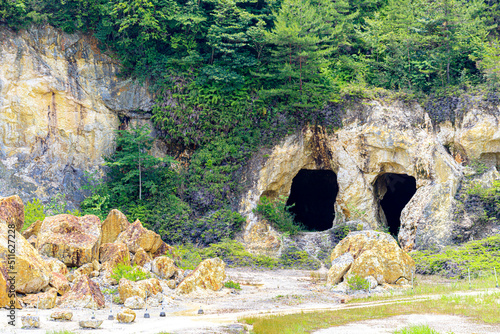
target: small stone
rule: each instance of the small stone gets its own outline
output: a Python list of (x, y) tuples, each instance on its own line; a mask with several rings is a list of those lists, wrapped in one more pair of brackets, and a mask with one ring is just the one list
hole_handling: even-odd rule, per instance
[(134, 321), (136, 317), (136, 313), (133, 311), (129, 309), (126, 309), (121, 312), (117, 314), (117, 318), (118, 322), (123, 323), (130, 323)]
[(72, 319), (73, 313), (68, 311), (55, 311), (57, 312), (53, 312), (50, 316), (51, 319), (52, 317), (52, 320), (56, 320), (69, 321)]
[(377, 287), (378, 283), (376, 279), (372, 276), (368, 276), (364, 279), (367, 281), (368, 281), (370, 289), (375, 289)]
[(133, 296), (126, 299), (126, 300), (124, 304), (125, 307), (132, 309), (140, 309), (144, 308), (145, 304), (145, 301), (139, 297), (137, 296)]
[(99, 328), (102, 325), (103, 321), (104, 320), (98, 320), (93, 319), (89, 320), (85, 320), (79, 321), (79, 326), (82, 328), (86, 328), (95, 329)]
[(22, 326), (24, 328), (40, 328), (40, 318), (37, 316), (33, 316), (29, 314), (25, 316), (21, 316)]

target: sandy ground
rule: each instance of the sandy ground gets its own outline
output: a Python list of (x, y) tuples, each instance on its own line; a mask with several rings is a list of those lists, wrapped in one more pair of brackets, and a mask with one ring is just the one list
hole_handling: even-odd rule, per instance
[[(68, 322), (57, 322), (49, 320), (50, 314), (59, 309), (46, 310), (24, 309), (17, 312), (16, 328), (8, 325), (7, 310), (0, 310), (0, 333), (44, 333), (56, 330), (70, 330), (77, 333), (157, 333), (161, 332), (185, 334), (206, 333), (240, 333), (245, 327), (237, 322), (242, 317), (250, 315), (295, 313), (300, 311), (329, 310), (345, 307), (365, 307), (369, 305), (343, 304), (339, 301), (346, 296), (331, 291), (309, 271), (293, 270), (254, 270), (246, 268), (227, 269), (228, 279), (240, 283), (241, 290), (224, 289), (220, 292), (184, 296), (178, 295), (173, 291), (164, 291), (168, 301), (164, 309), (167, 317), (158, 317), (162, 307), (149, 307), (147, 311), (150, 315), (149, 319), (144, 318), (145, 309), (136, 310), (137, 318), (133, 324), (121, 324), (116, 321), (107, 320), (111, 310), (115, 316), (123, 306), (112, 303), (112, 296), (107, 296), (106, 309), (96, 311), (94, 315), (91, 310), (73, 310), (73, 320)], [(321, 334), (332, 333), (390, 333), (406, 324), (418, 322), (419, 319), (428, 319), (430, 325), (435, 324), (465, 325), (464, 330), (454, 327), (444, 330), (444, 333), (451, 330), (456, 333), (500, 333), (500, 329), (472, 323), (466, 319), (451, 317), (446, 321), (436, 316), (409, 315), (409, 316), (367, 321), (360, 322), (332, 329), (327, 329), (316, 332)], [(41, 320), (41, 329), (21, 329), (21, 315), (38, 315)], [(78, 321), (89, 319), (92, 315), (104, 322), (98, 330), (84, 330), (79, 327)], [(395, 302), (393, 301), (367, 303), (371, 305)], [(199, 307), (203, 308), (204, 314), (198, 315)], [(442, 330), (440, 326), (435, 329)], [(322, 277), (327, 273), (323, 272)]]

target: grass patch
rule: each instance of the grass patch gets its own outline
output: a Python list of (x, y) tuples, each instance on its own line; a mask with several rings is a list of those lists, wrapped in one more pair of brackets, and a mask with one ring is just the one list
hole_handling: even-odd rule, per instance
[(117, 288), (105, 288), (101, 290), (103, 294), (116, 294), (118, 292)]
[[(394, 332), (394, 334), (440, 334), (439, 332), (426, 325), (412, 325), (401, 329)], [(446, 334), (454, 334), (450, 332), (449, 332)]]
[(145, 272), (142, 268), (136, 265), (132, 266), (120, 263), (113, 269), (113, 273), (111, 275), (112, 278), (119, 282), (120, 278), (125, 278), (131, 281), (137, 281), (147, 279), (151, 277), (149, 273)]
[(411, 301), (394, 304), (360, 308), (351, 308), (332, 311), (325, 311), (273, 316), (261, 316), (247, 317), (239, 320), (253, 325), (254, 334), (296, 334), (307, 333), (319, 329), (343, 325), (347, 323), (365, 320), (385, 318), (398, 315), (413, 314), (447, 314), (471, 317), (476, 320), (488, 323), (500, 323), (500, 311), (497, 301), (500, 297), (500, 293), (492, 293), (469, 296), (447, 295), (435, 300)]
[(236, 289), (237, 290), (241, 290), (241, 287), (239, 283), (237, 282), (235, 282), (231, 280), (231, 281), (226, 282), (224, 285), (226, 288)]
[(411, 252), (411, 256), (415, 260), (417, 273), (431, 275), (435, 274), (444, 275), (447, 277), (464, 278), (468, 277), (468, 269), (470, 269), (470, 273), (472, 277), (489, 276), (493, 274), (495, 268), (500, 271), (500, 234), (480, 240), (468, 242), (460, 246), (448, 247), (441, 251), (437, 251), (428, 250)]

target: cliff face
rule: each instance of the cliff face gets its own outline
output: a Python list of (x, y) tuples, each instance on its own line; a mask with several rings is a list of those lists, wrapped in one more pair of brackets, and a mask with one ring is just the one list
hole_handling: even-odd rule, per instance
[(151, 109), (152, 99), (146, 88), (131, 80), (125, 80), (118, 77), (119, 65), (116, 61), (100, 52), (95, 39), (81, 34), (65, 34), (50, 27), (32, 28), (27, 31), (14, 32), (2, 26), (0, 32), (0, 192), (2, 196), (18, 194), (26, 200), (35, 196), (44, 199), (57, 193), (65, 193), (68, 201), (76, 203), (82, 199), (81, 186), (84, 171), (96, 171), (103, 162), (103, 156), (109, 155), (114, 149), (114, 130), (120, 126), (120, 117), (138, 111), (147, 111)]
[[(388, 211), (397, 201), (383, 209), (382, 200), (387, 195), (389, 188), (406, 187), (395, 183), (389, 184), (385, 177), (396, 174), (395, 179), (399, 182), (399, 176), (414, 177), (414, 194), (401, 211), (400, 224), (394, 229), (402, 247), (406, 249), (440, 247), (454, 242), (457, 233), (463, 233), (462, 221), (457, 221), (453, 215), (457, 206), (456, 194), (464, 177), (464, 162), (474, 160), (480, 161), (490, 167), (494, 176), (500, 162), (500, 114), (497, 108), (486, 110), (472, 108), (453, 124), (449, 121), (438, 124), (431, 122), (430, 116), (417, 104), (371, 102), (346, 108), (342, 128), (332, 133), (326, 133), (322, 128), (309, 128), (288, 137), (270, 151), (262, 152), (251, 161), (246, 177), (252, 184), (242, 198), (240, 208), (249, 218), (243, 237), (249, 248), (258, 251), (279, 253), (280, 245), (273, 236), (273, 228), (265, 228), (252, 211), (262, 196), (276, 198), (281, 195), (289, 197), (295, 177), (300, 170), (330, 170), (335, 173), (338, 191), (334, 205), (335, 217), (330, 226), (334, 229), (351, 220), (359, 220), (369, 224), (363, 228), (386, 230), (390, 225)], [(498, 226), (493, 223), (488, 227), (482, 229), (479, 236), (498, 233)], [(325, 246), (325, 241), (313, 240), (320, 248)], [(329, 233), (321, 232), (322, 238), (328, 239)], [(470, 223), (465, 229), (475, 228)], [(275, 242), (263, 242), (271, 239)]]

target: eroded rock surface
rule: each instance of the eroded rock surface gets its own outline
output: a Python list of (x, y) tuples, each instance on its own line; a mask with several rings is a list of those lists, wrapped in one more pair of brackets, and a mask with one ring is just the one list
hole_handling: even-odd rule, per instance
[(85, 275), (77, 276), (70, 291), (60, 298), (58, 302), (59, 307), (64, 308), (79, 308), (100, 309), (105, 307), (105, 299), (98, 285)]
[(118, 210), (114, 209), (110, 211), (107, 217), (102, 224), (102, 241), (101, 239), (102, 244), (115, 242), (120, 233), (124, 231), (128, 228), (130, 224), (128, 220), (124, 214)]
[(190, 293), (199, 289), (217, 291), (223, 287), (226, 276), (225, 269), (225, 262), (218, 258), (213, 258), (211, 259), (207, 259), (203, 261), (195, 268), (193, 272), (184, 278), (177, 288), (176, 291), (183, 294)]
[(0, 221), (4, 221), (8, 225), (13, 224), (18, 232), (20, 232), (24, 224), (24, 205), (20, 197), (16, 195), (8, 197), (0, 198)]

